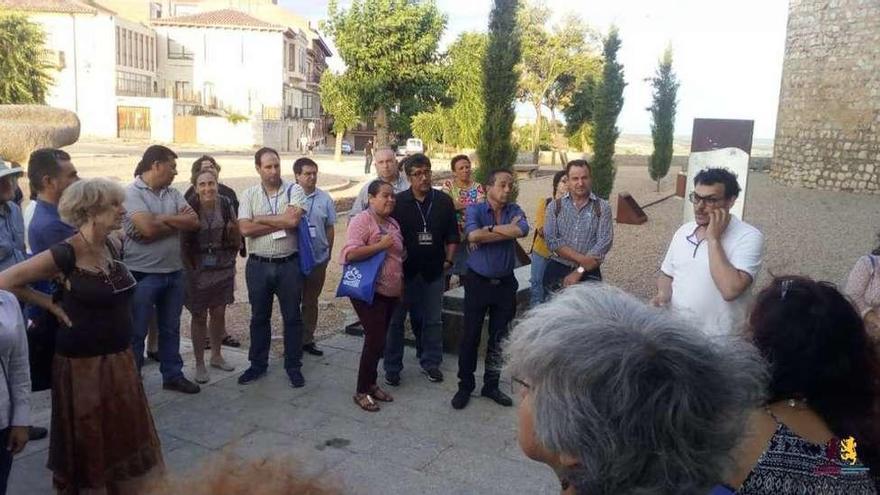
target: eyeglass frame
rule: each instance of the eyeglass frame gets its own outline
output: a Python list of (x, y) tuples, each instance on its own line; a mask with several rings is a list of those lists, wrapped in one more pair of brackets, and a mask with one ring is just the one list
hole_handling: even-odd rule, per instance
[(693, 204), (697, 205), (702, 201), (706, 206), (713, 207), (728, 199), (725, 197), (721, 198), (715, 197), (706, 197), (698, 195), (696, 192), (692, 191), (688, 196), (688, 201)]

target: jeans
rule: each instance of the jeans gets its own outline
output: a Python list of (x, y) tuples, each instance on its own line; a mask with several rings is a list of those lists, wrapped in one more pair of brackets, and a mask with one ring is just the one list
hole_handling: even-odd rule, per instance
[(357, 393), (370, 393), (376, 385), (377, 377), (377, 367), (385, 346), (387, 330), (398, 299), (376, 293), (374, 297), (373, 304), (369, 305), (365, 302), (351, 298), (352, 305), (364, 329), (364, 339), (363, 348), (360, 360), (357, 381)]
[(9, 437), (10, 429), (8, 426), (6, 429), (0, 430), (0, 495), (5, 495), (7, 491), (7, 486), (13, 461), (13, 454), (6, 449), (6, 447)]
[(183, 363), (179, 350), (180, 344), (180, 318), (184, 301), (184, 292), (183, 271), (168, 273), (155, 273), (131, 272), (137, 281), (132, 302), (133, 338), (132, 347), (138, 367), (142, 368), (144, 357), (144, 343), (154, 306), (157, 319), (160, 368), (164, 383), (183, 377), (182, 369)]
[(530, 308), (534, 308), (544, 300), (544, 293), (543, 280), (545, 268), (549, 260), (533, 251), (530, 255), (531, 259), (530, 272)]
[(371, 166), (373, 158), (372, 155), (366, 155), (365, 158), (365, 174), (370, 174), (371, 170)]
[(284, 368), (289, 371), (301, 369), (303, 325), (300, 309), (302, 282), (298, 259), (295, 257), (280, 263), (258, 261), (253, 258), (248, 259), (246, 265), (246, 280), (251, 311), (250, 330), (251, 347), (249, 353), (251, 367), (260, 372), (267, 370), (271, 339), (271, 318), (273, 307), (273, 299), (277, 296), (283, 320), (284, 354)]
[(318, 316), (318, 300), (324, 286), (326, 277), (326, 271), (329, 261), (327, 261), (314, 267), (312, 272), (308, 276), (303, 278), (301, 313), (304, 326), (304, 331), (302, 341), (303, 345), (314, 344), (314, 335), (317, 324)]
[(476, 369), (484, 319), (487, 312), (489, 316), (487, 348), (483, 383), (485, 390), (498, 389), (500, 373), (503, 362), (501, 344), (508, 334), (510, 323), (516, 314), (516, 295), (518, 288), (516, 277), (512, 274), (502, 278), (490, 279), (469, 270), (464, 279), (465, 298), (464, 303), (464, 332), (460, 341), (459, 356), (459, 389), (469, 392), (473, 391), (475, 387), (474, 373)]
[(442, 361), (442, 300), (445, 287), (445, 276), (441, 275), (435, 280), (426, 282), (420, 274), (404, 281), (403, 303), (396, 308), (389, 327), (384, 356), (384, 368), (386, 373), (400, 373), (403, 368), (404, 342), (404, 323), (408, 309), (412, 325), (421, 367), (426, 370), (439, 368)]

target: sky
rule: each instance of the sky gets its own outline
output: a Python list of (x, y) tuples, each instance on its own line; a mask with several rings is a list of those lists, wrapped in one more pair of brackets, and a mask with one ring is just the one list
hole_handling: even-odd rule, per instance
[[(788, 0), (544, 0), (554, 13), (549, 22), (550, 26), (566, 13), (576, 13), (588, 26), (604, 34), (612, 24), (618, 27), (622, 43), (618, 58), (623, 64), (627, 86), (624, 93), (624, 106), (617, 124), (624, 134), (646, 134), (650, 133), (650, 116), (646, 110), (651, 100), (651, 88), (645, 78), (651, 77), (667, 44), (673, 47), (673, 67), (681, 81), (675, 135), (690, 135), (694, 118), (728, 118), (755, 120), (755, 138), (774, 138), (783, 58), (788, 6)], [(488, 0), (437, 0), (438, 8), (448, 15), (448, 24), (441, 43), (443, 49), (463, 31), (486, 31), (492, 2)], [(317, 23), (326, 16), (326, 0), (279, 0), (281, 4)], [(534, 119), (534, 111), (525, 104), (516, 106), (519, 118)], [(344, 63), (336, 56), (329, 60), (331, 68), (338, 71), (344, 69)]]

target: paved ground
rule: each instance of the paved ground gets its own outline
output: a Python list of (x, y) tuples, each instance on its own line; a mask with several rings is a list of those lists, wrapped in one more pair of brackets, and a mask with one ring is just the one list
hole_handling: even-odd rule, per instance
[[(377, 413), (362, 412), (352, 400), (362, 339), (339, 334), (320, 343), (326, 352), (324, 358), (304, 357), (307, 387), (292, 390), (278, 362), (271, 363), (269, 376), (247, 387), (236, 384), (238, 372), (226, 373), (213, 370), (213, 381), (198, 395), (186, 396), (161, 390), (161, 381), (156, 364), (145, 367), (145, 385), (162, 443), (166, 463), (174, 474), (194, 470), (226, 449), (247, 457), (290, 455), (308, 474), (343, 484), (349, 494), (467, 494), (558, 493), (558, 485), (551, 470), (522, 456), (517, 445), (515, 408), (503, 408), (476, 396), (465, 410), (455, 412), (448, 403), (455, 390), (456, 357), (447, 355), (442, 368), (448, 379), (440, 384), (430, 383), (419, 374), (413, 350), (408, 348), (402, 385), (392, 390), (396, 400)], [(51, 474), (45, 467), (49, 440), (30, 443), (24, 453), (15, 459), (9, 487), (10, 495), (35, 495), (51, 493)], [(35, 424), (47, 425), (50, 412), (47, 392), (35, 397)], [(228, 351), (227, 359), (243, 370), (247, 355)]]

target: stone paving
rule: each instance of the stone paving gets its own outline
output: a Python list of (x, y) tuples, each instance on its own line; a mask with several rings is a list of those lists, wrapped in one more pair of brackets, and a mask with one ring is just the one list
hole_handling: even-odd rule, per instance
[[(268, 376), (252, 385), (238, 386), (236, 379), (247, 363), (246, 352), (224, 350), (227, 360), (238, 368), (229, 374), (212, 369), (212, 381), (197, 395), (187, 396), (162, 390), (158, 367), (154, 364), (144, 367), (144, 382), (162, 443), (166, 463), (173, 474), (188, 472), (227, 449), (242, 457), (291, 456), (306, 474), (343, 485), (347, 494), (521, 494), (558, 493), (558, 485), (551, 470), (524, 457), (516, 444), (516, 408), (503, 408), (483, 398), (474, 397), (466, 410), (456, 411), (448, 404), (456, 388), (457, 357), (446, 354), (442, 369), (447, 378), (442, 384), (429, 383), (420, 373), (413, 349), (407, 347), (402, 386), (391, 389), (396, 402), (384, 404), (378, 414), (361, 411), (352, 400), (362, 339), (346, 335), (338, 335), (320, 342), (324, 357), (304, 356), (304, 374), (308, 385), (301, 389), (291, 389), (279, 362), (273, 359)], [(14, 461), (8, 492), (13, 495), (51, 494), (51, 472), (45, 467), (49, 440), (33, 442)], [(50, 412), (48, 391), (34, 396), (34, 425), (48, 425)], [(190, 343), (184, 340), (181, 352), (190, 354)], [(501, 386), (510, 392), (508, 381)]]

